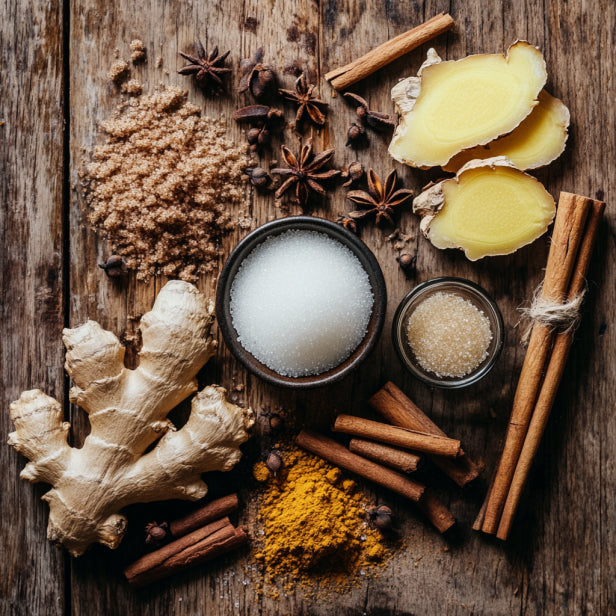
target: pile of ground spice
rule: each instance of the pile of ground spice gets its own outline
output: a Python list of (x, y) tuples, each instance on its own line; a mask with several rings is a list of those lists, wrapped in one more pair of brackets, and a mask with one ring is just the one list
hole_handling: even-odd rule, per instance
[(247, 204), (247, 190), (243, 171), (250, 163), (243, 146), (238, 146), (226, 137), (225, 121), (200, 116), (200, 109), (186, 100), (186, 94), (177, 87), (168, 87), (121, 104), (111, 117), (100, 125), (106, 141), (95, 149), (85, 177), (91, 223), (103, 231), (114, 252), (125, 257), (128, 267), (136, 270), (138, 279), (145, 280), (158, 273), (194, 282), (199, 274), (214, 269), (219, 258), (221, 238), (238, 224), (239, 208)]
[(265, 490), (261, 500), (258, 520), (263, 528), (263, 537), (255, 558), (264, 566), (267, 582), (275, 582), (282, 579), (287, 589), (298, 583), (307, 586), (318, 580), (319, 586), (336, 591), (345, 591), (354, 583), (353, 576), (369, 574), (382, 564), (390, 549), (385, 543), (382, 534), (369, 526), (361, 492), (357, 491), (354, 481), (344, 478), (339, 469), (297, 448), (281, 452), (283, 466), (274, 478), (262, 462), (254, 466), (253, 473), (257, 481), (265, 482)]

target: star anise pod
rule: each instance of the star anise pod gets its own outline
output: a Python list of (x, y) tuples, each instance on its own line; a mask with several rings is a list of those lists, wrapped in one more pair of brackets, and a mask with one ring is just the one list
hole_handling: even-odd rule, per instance
[(241, 77), (238, 92), (242, 93), (250, 89), (251, 94), (258, 100), (266, 98), (275, 88), (277, 79), (272, 66), (268, 64), (263, 64), (263, 48), (261, 46), (255, 53), (253, 59), (245, 58), (240, 63), (240, 71)]
[(199, 39), (195, 42), (196, 56), (187, 54), (180, 52), (181, 57), (191, 63), (179, 69), (178, 73), (185, 75), (194, 75), (199, 86), (204, 90), (211, 93), (217, 93), (224, 89), (224, 85), (221, 77), (232, 70), (224, 67), (224, 62), (230, 52), (230, 50), (219, 56), (217, 47), (208, 55)]
[(413, 195), (413, 191), (406, 189), (396, 190), (397, 178), (397, 173), (394, 169), (388, 176), (384, 185), (373, 169), (369, 169), (367, 173), (368, 191), (356, 190), (347, 192), (347, 198), (357, 204), (360, 209), (349, 213), (349, 217), (359, 220), (374, 216), (378, 225), (385, 221), (394, 226), (393, 214), (394, 209), (408, 201)]
[(298, 158), (285, 146), (281, 145), (282, 155), (288, 167), (272, 169), (270, 173), (287, 178), (274, 194), (277, 200), (285, 193), (295, 186), (295, 192), (297, 200), (302, 209), (306, 208), (310, 192), (311, 191), (322, 196), (326, 196), (326, 189), (320, 184), (340, 174), (339, 170), (331, 169), (327, 171), (322, 171), (323, 167), (329, 163), (334, 154), (334, 149), (330, 149), (315, 155), (312, 154), (312, 140), (308, 140), (302, 147)]
[(324, 126), (326, 119), (322, 110), (327, 110), (327, 102), (317, 98), (313, 93), (316, 87), (316, 84), (308, 84), (304, 73), (302, 73), (295, 83), (295, 91), (280, 89), (279, 94), (289, 100), (294, 102), (299, 105), (296, 116), (296, 127), (298, 127), (306, 114), (315, 125)]

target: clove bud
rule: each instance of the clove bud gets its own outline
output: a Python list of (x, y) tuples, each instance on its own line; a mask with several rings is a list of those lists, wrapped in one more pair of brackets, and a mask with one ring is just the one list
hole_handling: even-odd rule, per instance
[(356, 148), (363, 144), (367, 142), (366, 132), (364, 128), (360, 125), (356, 123), (352, 123), (349, 128), (347, 132), (347, 140), (344, 146), (350, 146)]
[(356, 221), (352, 218), (343, 214), (340, 214), (335, 221), (346, 229), (354, 233), (357, 233), (357, 226)]
[(277, 130), (281, 127), (283, 116), (283, 111), (263, 105), (252, 105), (236, 110), (233, 115), (234, 119), (238, 122), (248, 122), (258, 125), (247, 131), (246, 136), (251, 150), (255, 151), (259, 150), (263, 147), (270, 144), (272, 131)]
[(356, 107), (356, 114), (362, 123), (367, 126), (378, 132), (386, 132), (395, 128), (396, 124), (392, 117), (381, 112), (373, 111), (369, 109), (367, 101), (358, 95), (347, 91), (343, 96)]
[(263, 63), (263, 48), (259, 48), (252, 59), (243, 59), (240, 63), (240, 73), (241, 77), (238, 92), (242, 93), (249, 90), (256, 100), (261, 100), (266, 98), (277, 90), (277, 78), (273, 68), (271, 65)]
[(397, 258), (399, 265), (401, 269), (406, 270), (410, 268), (414, 263), (414, 259), (411, 255), (407, 253), (403, 253)]
[(368, 512), (371, 524), (380, 530), (387, 530), (391, 528), (392, 524), (392, 513), (390, 508), (384, 505), (379, 505), (381, 506), (371, 508)]
[[(258, 167), (253, 167), (245, 169), (246, 176), (247, 174), (252, 185), (259, 189), (266, 190), (270, 187), (272, 183), (272, 179), (265, 169)], [(257, 129), (250, 129), (253, 130), (259, 130)]]
[(169, 526), (167, 522), (163, 522), (160, 524), (154, 521), (147, 524), (145, 528), (146, 534), (146, 543), (154, 543), (156, 544), (161, 542), (168, 536)]
[(341, 178), (347, 180), (342, 186), (348, 187), (354, 182), (360, 180), (364, 173), (363, 165), (358, 161), (353, 162), (344, 166), (340, 175)]
[(114, 278), (122, 276), (127, 273), (127, 266), (122, 256), (116, 255), (111, 255), (105, 263), (98, 264), (99, 267), (104, 270), (108, 277)]

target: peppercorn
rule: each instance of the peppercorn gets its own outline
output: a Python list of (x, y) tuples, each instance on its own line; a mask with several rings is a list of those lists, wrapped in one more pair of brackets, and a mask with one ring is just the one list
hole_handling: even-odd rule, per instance
[(269, 425), (271, 430), (276, 431), (280, 430), (283, 428), (284, 422), (282, 418), (277, 414), (273, 414), (269, 419)]
[(111, 255), (105, 263), (98, 264), (99, 267), (104, 270), (107, 275), (112, 278), (118, 277), (127, 274), (127, 266), (122, 256), (116, 255)]
[(407, 270), (412, 267), (415, 261), (414, 257), (407, 253), (403, 253), (397, 258), (400, 268), (404, 270)]

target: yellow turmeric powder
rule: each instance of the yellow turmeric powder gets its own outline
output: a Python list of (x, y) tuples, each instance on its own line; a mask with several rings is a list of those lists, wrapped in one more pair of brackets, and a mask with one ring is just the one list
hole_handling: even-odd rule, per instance
[[(369, 527), (365, 507), (361, 502), (361, 496), (352, 480), (343, 478), (341, 471), (318, 458), (301, 450), (294, 448), (283, 453), (284, 467), (276, 478), (270, 476), (262, 499), (259, 516), (264, 532), (262, 544), (255, 557), (264, 567), (267, 579), (271, 581), (280, 576), (285, 576), (294, 583), (309, 582), (315, 577), (323, 584), (331, 586), (348, 585), (351, 574), (366, 570), (381, 562), (388, 551), (379, 532)], [(255, 476), (262, 476), (262, 468), (254, 468)]]

